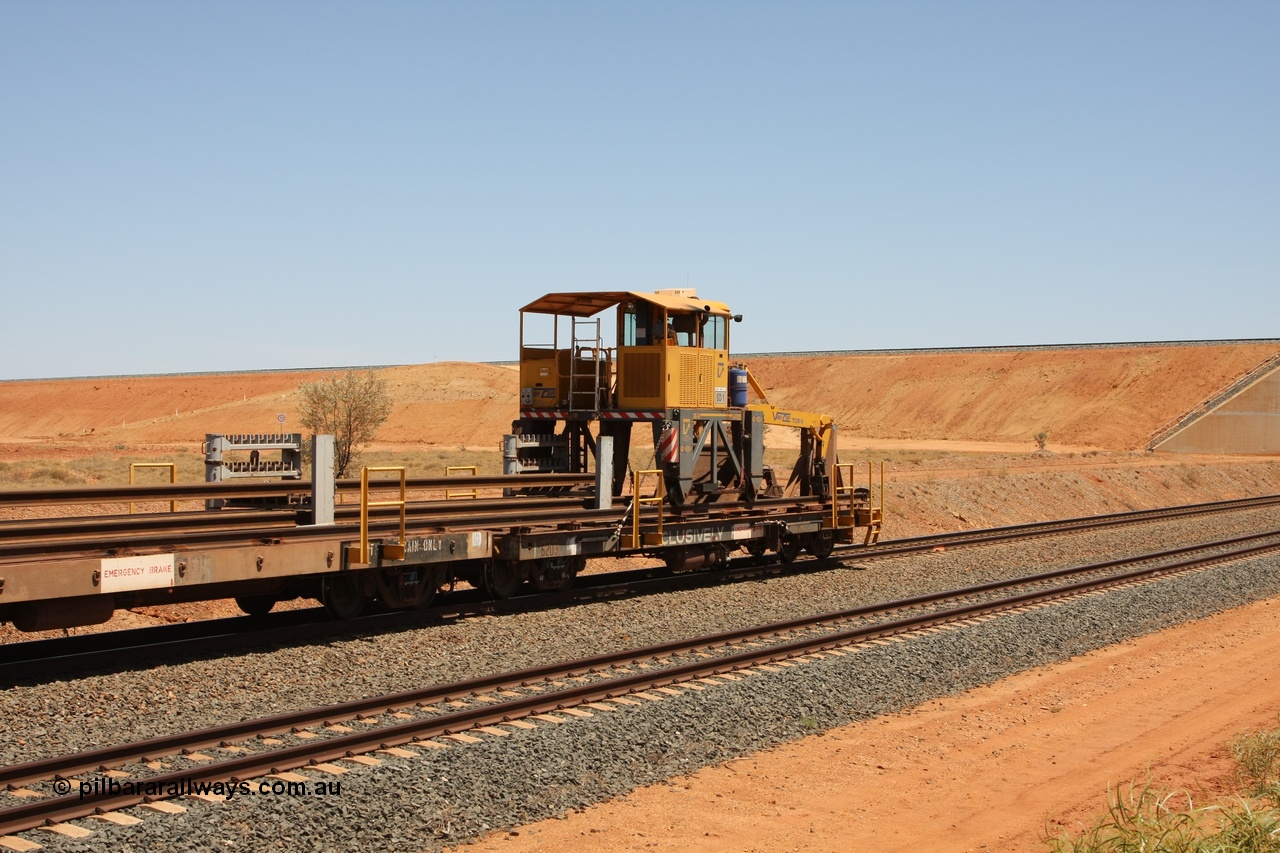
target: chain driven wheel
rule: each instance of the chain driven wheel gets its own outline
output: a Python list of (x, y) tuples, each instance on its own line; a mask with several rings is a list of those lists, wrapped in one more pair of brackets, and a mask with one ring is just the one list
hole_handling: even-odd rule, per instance
[(781, 561), (785, 563), (791, 563), (795, 561), (801, 552), (802, 544), (800, 540), (797, 536), (790, 534), (782, 534), (779, 540), (778, 552), (778, 556)]
[(829, 557), (834, 549), (835, 541), (834, 532), (829, 530), (822, 530), (805, 536), (804, 546), (807, 551), (815, 557), (821, 559)]
[(503, 600), (513, 597), (521, 587), (524, 580), (519, 564), (513, 561), (491, 560), (485, 567), (483, 577), (483, 585), (488, 594), (494, 599)]
[(248, 595), (244, 596), (238, 596), (234, 599), (238, 607), (246, 614), (252, 616), (263, 616), (270, 612), (277, 600), (273, 595)]
[(325, 609), (332, 617), (342, 620), (353, 619), (362, 614), (368, 602), (359, 584), (349, 573), (326, 576), (322, 581), (321, 600)]

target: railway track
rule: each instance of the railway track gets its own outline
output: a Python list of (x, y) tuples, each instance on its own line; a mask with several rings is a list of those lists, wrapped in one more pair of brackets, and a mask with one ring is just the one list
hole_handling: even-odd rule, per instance
[[(0, 770), (0, 783), (25, 802), (0, 811), (0, 836), (116, 810), (195, 791), (213, 782), (241, 782), (273, 773), (278, 778), (304, 767), (334, 773), (332, 761), (355, 760), (379, 750), (393, 754), (404, 747), (429, 748), (434, 737), (473, 742), (479, 734), (501, 737), (512, 728), (567, 721), (571, 717), (622, 711), (626, 706), (802, 663), (806, 660), (856, 652), (859, 646), (925, 630), (956, 626), (1114, 587), (1126, 586), (1280, 550), (1280, 531), (1271, 531), (1032, 575), (658, 645), (237, 723), (27, 763)], [(220, 759), (200, 752), (216, 750), (227, 756)]]
[[(127, 549), (233, 543), (255, 538), (279, 540), (314, 538), (341, 539), (359, 535), (359, 507), (338, 506), (336, 525), (323, 528), (296, 526), (296, 512), (285, 509), (104, 516), (8, 521), (0, 521), (0, 560), (87, 553), (115, 552)], [(624, 508), (597, 510), (584, 507), (585, 497), (521, 496), (513, 498), (468, 501), (465, 507), (455, 500), (411, 501), (406, 508), (410, 530), (425, 527), (437, 529), (482, 527), (486, 525), (589, 524), (610, 526), (621, 522), (627, 514)], [(1280, 494), (1152, 510), (1136, 511), (897, 540), (884, 545), (900, 549), (915, 541), (935, 545), (949, 539), (959, 542), (974, 537), (988, 539), (1001, 531), (1012, 536), (1023, 531), (1101, 527), (1130, 520), (1219, 511), (1280, 503)], [(173, 494), (208, 496), (211, 492), (200, 487), (184, 486), (173, 489), (161, 486), (133, 496), (134, 500), (169, 500)], [(384, 509), (371, 512), (370, 530), (380, 532), (399, 530), (393, 510)], [(807, 505), (807, 501), (790, 498), (761, 498), (754, 505), (765, 510)], [(119, 489), (70, 490), (58, 500), (100, 498), (98, 491), (114, 497)], [(712, 507), (718, 513), (742, 512), (748, 507), (740, 502), (725, 502)], [(432, 485), (443, 481), (436, 478), (419, 482)], [(678, 521), (681, 516), (672, 513), (667, 521)], [(1, 505), (9, 493), (0, 493)]]
[[(673, 576), (660, 566), (579, 577), (573, 589), (564, 592), (536, 593), (502, 601), (488, 600), (472, 589), (455, 592), (444, 604), (421, 611), (381, 613), (346, 622), (334, 622), (319, 608), (270, 614), (266, 617), (239, 617), (23, 642), (0, 645), (0, 684), (35, 678), (46, 680), (98, 667), (137, 668), (168, 658), (195, 655), (207, 657), (248, 647), (303, 644), (345, 636), (406, 629), (447, 619), (530, 611), (600, 600), (689, 589), (797, 570), (769, 558), (738, 558), (726, 567)], [(833, 557), (870, 560), (928, 552), (941, 548), (969, 547), (1163, 521), (1280, 505), (1280, 495), (1268, 496), (1058, 520), (891, 540), (871, 546), (839, 546)], [(807, 561), (813, 571), (827, 568), (831, 561)]]

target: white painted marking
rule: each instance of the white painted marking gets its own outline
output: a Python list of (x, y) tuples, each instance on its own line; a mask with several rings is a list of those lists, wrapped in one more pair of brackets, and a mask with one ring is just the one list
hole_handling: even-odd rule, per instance
[(171, 554), (107, 558), (101, 559), (101, 574), (100, 591), (105, 593), (143, 589), (170, 587), (174, 585), (175, 555)]

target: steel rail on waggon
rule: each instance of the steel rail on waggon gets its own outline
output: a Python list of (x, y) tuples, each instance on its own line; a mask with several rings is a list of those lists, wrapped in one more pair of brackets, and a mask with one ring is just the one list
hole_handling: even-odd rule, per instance
[[(722, 564), (737, 550), (793, 561), (804, 550), (823, 558), (838, 544), (877, 542), (883, 518), (883, 476), (837, 459), (836, 425), (829, 415), (787, 409), (771, 403), (745, 365), (730, 361), (730, 326), (742, 317), (690, 291), (550, 293), (520, 309), (520, 411), (504, 444), (502, 477), (409, 478), (403, 466), (365, 468), (359, 480), (333, 480), (333, 437), (311, 437), (311, 482), (302, 482), (302, 435), (209, 435), (205, 443), (207, 484), (0, 491), (0, 507), (128, 503), (131, 513), (0, 522), (0, 620), (30, 631), (103, 623), (119, 608), (233, 597), (247, 613), (263, 613), (290, 597), (315, 597), (336, 617), (353, 618), (373, 603), (392, 609), (426, 608), (440, 591), (465, 581), (497, 599), (516, 595), (526, 583), (541, 591), (568, 588), (591, 557), (653, 556), (677, 573)], [(765, 461), (765, 428), (796, 429), (799, 454), (784, 480)], [(171, 511), (133, 513), (134, 505), (149, 501)], [(200, 502), (202, 509), (178, 511), (178, 501)]]

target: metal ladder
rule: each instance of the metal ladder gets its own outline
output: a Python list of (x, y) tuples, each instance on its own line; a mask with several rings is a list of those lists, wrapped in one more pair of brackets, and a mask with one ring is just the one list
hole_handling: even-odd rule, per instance
[[(601, 399), (600, 392), (603, 382), (608, 379), (604, 375), (607, 362), (602, 343), (599, 318), (587, 319), (574, 317), (572, 332), (572, 346), (569, 362), (569, 390), (568, 399), (570, 411), (589, 412), (597, 411)], [(585, 334), (580, 335), (580, 328)]]

